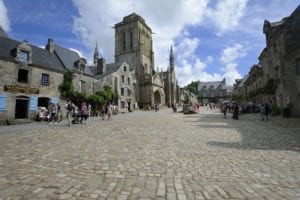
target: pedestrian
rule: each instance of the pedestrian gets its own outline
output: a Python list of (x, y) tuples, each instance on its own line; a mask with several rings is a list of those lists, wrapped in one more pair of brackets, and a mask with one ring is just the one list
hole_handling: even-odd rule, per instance
[(265, 103), (265, 112), (266, 120), (268, 120), (268, 116), (270, 112), (270, 108), (268, 104), (269, 103)]
[(265, 111), (265, 107), (263, 103), (261, 103), (260, 110), (261, 120), (264, 121)]
[(107, 112), (108, 120), (112, 120), (112, 113), (113, 115), (112, 111), (113, 112), (111, 103), (109, 102), (107, 105)]
[(105, 116), (107, 112), (106, 106), (104, 105), (103, 104), (101, 111), (102, 116), (102, 120), (105, 120)]
[(71, 127), (72, 121), (72, 116), (74, 111), (75, 105), (70, 101), (66, 104), (66, 108), (67, 112), (66, 116), (68, 119), (68, 123), (69, 127)]
[(224, 118), (227, 118), (226, 114), (227, 112), (227, 105), (226, 104), (222, 104), (222, 111), (224, 115)]
[(56, 117), (57, 111), (57, 107), (55, 103), (51, 103), (50, 108), (50, 115), (49, 124), (56, 123)]
[(81, 123), (87, 124), (85, 123), (87, 123), (88, 115), (89, 115), (87, 106), (85, 102), (83, 102), (81, 108), (81, 114), (80, 112), (81, 116)]
[(232, 118), (238, 120), (239, 118), (238, 119), (239, 111), (239, 106), (237, 103), (233, 105), (233, 114)]

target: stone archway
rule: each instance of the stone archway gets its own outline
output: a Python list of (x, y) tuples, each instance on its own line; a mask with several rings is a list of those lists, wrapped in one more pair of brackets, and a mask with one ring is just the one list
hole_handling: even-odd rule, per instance
[(161, 96), (158, 90), (154, 92), (154, 103), (157, 104), (161, 104), (162, 103), (161, 100)]

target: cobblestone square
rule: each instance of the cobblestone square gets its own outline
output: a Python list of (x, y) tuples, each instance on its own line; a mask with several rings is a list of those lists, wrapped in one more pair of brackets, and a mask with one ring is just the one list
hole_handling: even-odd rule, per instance
[(243, 115), (240, 120), (224, 119), (220, 113), (215, 110), (201, 110), (200, 114), (190, 115), (184, 115), (180, 113), (173, 113), (168, 109), (164, 109), (157, 112), (136, 112), (114, 116), (112, 121), (103, 121), (99, 118), (93, 118), (85, 125), (75, 125), (69, 128), (64, 121), (55, 125), (38, 124), (20, 125), (0, 128), (0, 199), (122, 199), (213, 199), (244, 199), (259, 200), (264, 199), (277, 200), (288, 199), (292, 200), (300, 199), (300, 165), (299, 161), (300, 143), (300, 120), (271, 117), (270, 121), (260, 121), (259, 115), (255, 114)]

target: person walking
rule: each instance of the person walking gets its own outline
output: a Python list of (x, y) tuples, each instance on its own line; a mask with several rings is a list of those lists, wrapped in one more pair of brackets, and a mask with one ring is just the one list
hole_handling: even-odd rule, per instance
[(260, 108), (260, 110), (261, 120), (264, 121), (265, 111), (265, 107), (263, 103), (261, 103)]
[(86, 124), (87, 122), (88, 117), (89, 113), (88, 112), (88, 108), (85, 102), (83, 102), (81, 108), (81, 123), (82, 123)]
[(107, 105), (107, 112), (108, 120), (112, 120), (112, 116), (113, 112), (111, 103), (109, 102)]
[(266, 120), (268, 120), (268, 116), (270, 112), (270, 108), (268, 104), (269, 103), (265, 103), (265, 112)]
[(71, 101), (69, 101), (66, 106), (67, 113), (66, 116), (68, 119), (68, 126), (71, 127), (72, 121), (72, 117), (75, 106)]

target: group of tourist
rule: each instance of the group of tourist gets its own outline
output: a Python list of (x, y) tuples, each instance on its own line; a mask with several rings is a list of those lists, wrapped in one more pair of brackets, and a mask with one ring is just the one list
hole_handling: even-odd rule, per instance
[[(232, 118), (237, 120), (238, 119), (240, 114), (247, 113), (247, 112), (245, 111), (250, 109), (251, 112), (256, 112), (256, 108), (255, 104), (248, 105), (242, 104), (244, 105), (240, 105), (236, 102), (232, 103), (227, 103), (227, 102), (225, 103), (221, 103), (220, 108), (224, 116), (224, 118), (227, 118), (227, 112), (232, 112)], [(264, 121), (265, 119), (265, 117), (267, 121), (269, 119), (268, 117), (271, 110), (268, 104), (269, 103), (262, 104), (264, 103), (261, 103), (259, 109), (260, 114), (261, 116), (261, 120)]]
[(46, 121), (50, 124), (60, 122), (62, 119), (61, 111), (61, 107), (59, 103), (50, 103), (48, 109), (44, 107), (40, 107), (37, 112), (36, 119), (38, 121)]
[(228, 104), (230, 103), (222, 103), (220, 107), (221, 111), (224, 115), (224, 118), (227, 118), (227, 112), (232, 112), (232, 119), (234, 119), (238, 120), (239, 118), (240, 111), (240, 107), (238, 103)]

